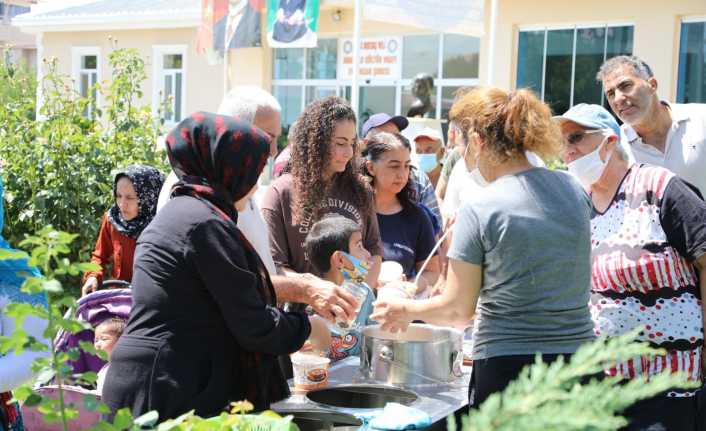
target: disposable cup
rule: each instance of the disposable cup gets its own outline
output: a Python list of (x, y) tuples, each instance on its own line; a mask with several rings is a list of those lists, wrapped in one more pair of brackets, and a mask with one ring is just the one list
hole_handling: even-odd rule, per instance
[(388, 283), (394, 281), (399, 281), (403, 279), (403, 273), (404, 275), (403, 267), (398, 262), (394, 261), (384, 261), (381, 265), (380, 273), (378, 278), (379, 282), (383, 284)]
[(356, 320), (368, 293), (368, 290), (362, 286), (349, 281), (345, 281), (342, 285), (343, 288), (354, 297), (357, 302), (353, 315), (349, 316), (348, 321), (337, 317), (334, 327), (331, 328), (335, 333), (344, 334), (352, 330), (357, 329)]
[(315, 389), (323, 388), (328, 385), (328, 370), (330, 359), (310, 353), (296, 352), (290, 356), (293, 367), (293, 376), (295, 391), (304, 392)]
[(384, 285), (377, 290), (377, 300), (396, 299), (411, 299), (412, 297), (409, 291), (399, 286), (384, 286)]

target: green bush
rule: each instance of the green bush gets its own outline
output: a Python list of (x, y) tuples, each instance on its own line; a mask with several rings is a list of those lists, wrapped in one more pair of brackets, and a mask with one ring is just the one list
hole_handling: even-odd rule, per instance
[(466, 431), (509, 431), (532, 430), (592, 431), (621, 429), (629, 423), (619, 414), (637, 401), (654, 396), (671, 388), (697, 388), (698, 384), (688, 381), (686, 375), (662, 373), (649, 379), (638, 378), (625, 382), (618, 376), (599, 379), (595, 377), (616, 363), (640, 356), (661, 355), (667, 353), (662, 349), (651, 348), (647, 343), (634, 342), (642, 327), (626, 335), (610, 339), (602, 337), (592, 343), (583, 345), (566, 363), (562, 358), (551, 364), (542, 363), (539, 357), (533, 365), (524, 368), (519, 377), (508, 386), (505, 391), (490, 396), (477, 411), (464, 418), (462, 429)]
[[(78, 245), (70, 256), (73, 261), (88, 261), (96, 240), (100, 219), (112, 203), (112, 171), (132, 163), (143, 163), (166, 171), (166, 157), (155, 146), (162, 127), (149, 106), (138, 105), (136, 101), (142, 96), (141, 84), (146, 78), (143, 61), (134, 49), (116, 49), (108, 56), (113, 78), (96, 86), (103, 102), (88, 119), (83, 114), (90, 100), (81, 97), (73, 88), (71, 80), (57, 72), (57, 60), (44, 60), (46, 74), (41, 84), (43, 95), (39, 121), (34, 120), (36, 83), (28, 71), (0, 64), (0, 158), (6, 191), (5, 195), (7, 212), (4, 236), (12, 243), (19, 243), (27, 232), (38, 232), (42, 227), (51, 225), (59, 230), (76, 233)], [(68, 276), (63, 280), (74, 289), (80, 289), (80, 276)]]

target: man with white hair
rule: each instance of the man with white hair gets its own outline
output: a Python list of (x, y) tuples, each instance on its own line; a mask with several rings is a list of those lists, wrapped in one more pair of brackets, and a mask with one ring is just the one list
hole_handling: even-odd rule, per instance
[[(251, 196), (244, 208), (238, 208), (238, 227), (255, 249), (269, 272), (279, 303), (292, 302), (309, 304), (319, 315), (332, 320), (338, 315), (344, 319), (355, 311), (355, 299), (339, 286), (309, 274), (296, 278), (278, 275), (269, 247), (269, 233), (260, 213), (260, 208)], [(278, 101), (268, 92), (256, 86), (236, 86), (223, 98), (217, 114), (235, 116), (256, 126), (268, 135), (271, 140), (270, 156), (274, 157), (277, 152), (277, 140), (281, 133), (281, 107)], [(172, 186), (178, 182), (177, 176), (172, 171), (165, 181), (160, 193), (157, 210), (159, 211), (170, 198)]]
[(706, 194), (706, 104), (676, 104), (660, 100), (657, 94), (658, 83), (649, 66), (640, 58), (633, 56), (617, 56), (606, 61), (601, 67), (596, 78), (601, 81), (606, 98), (614, 112), (624, 123), (622, 127), (622, 139), (629, 144), (637, 162), (662, 166), (672, 171), (698, 188), (702, 195)]

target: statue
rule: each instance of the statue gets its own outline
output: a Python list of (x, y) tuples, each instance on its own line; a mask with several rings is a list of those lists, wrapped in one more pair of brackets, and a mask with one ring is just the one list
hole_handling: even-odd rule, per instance
[(412, 93), (416, 97), (407, 113), (407, 117), (424, 117), (426, 113), (432, 111), (431, 94), (434, 87), (433, 77), (426, 73), (420, 73), (415, 78), (412, 85)]

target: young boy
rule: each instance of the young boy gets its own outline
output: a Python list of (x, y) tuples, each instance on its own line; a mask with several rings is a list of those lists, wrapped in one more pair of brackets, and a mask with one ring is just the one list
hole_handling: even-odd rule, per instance
[[(372, 255), (363, 246), (360, 226), (350, 219), (337, 215), (331, 215), (325, 217), (314, 224), (309, 232), (305, 241), (305, 248), (307, 256), (315, 270), (321, 278), (339, 285), (344, 284), (344, 273), (350, 274), (354, 273), (353, 279), (363, 280)], [(341, 331), (331, 331), (331, 343), (329, 357), (332, 361), (340, 360), (352, 355), (358, 355), (360, 351), (360, 332), (354, 329), (345, 333)], [(368, 285), (361, 281), (353, 281), (367, 291), (355, 320), (358, 327), (364, 326), (368, 322), (368, 317), (372, 312), (372, 304), (374, 300), (374, 294)]]
[[(126, 325), (126, 320), (119, 318), (110, 318), (105, 320), (96, 326), (94, 332), (94, 346), (96, 350), (101, 350), (106, 352), (109, 360), (113, 349), (119, 338), (122, 334)], [(98, 373), (97, 384), (97, 393), (101, 394), (104, 381), (109, 365), (109, 361)]]

